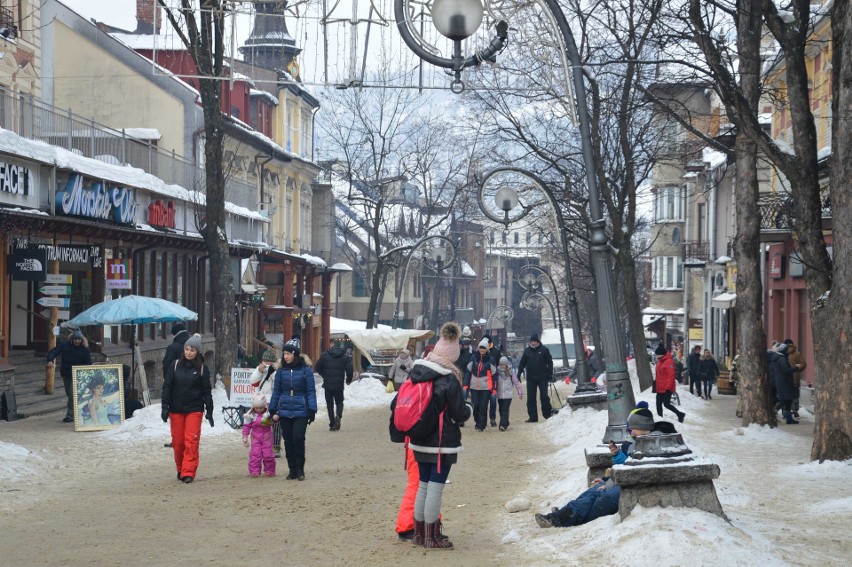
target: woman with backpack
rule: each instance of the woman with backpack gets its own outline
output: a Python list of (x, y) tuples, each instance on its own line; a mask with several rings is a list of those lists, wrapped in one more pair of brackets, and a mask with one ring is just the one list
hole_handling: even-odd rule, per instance
[[(406, 432), (399, 431), (392, 415), (391, 424), (392, 439), (399, 440), (408, 433), (409, 443), (419, 470), (419, 484), (414, 506), (414, 545), (422, 545), (428, 549), (451, 549), (454, 545), (441, 533), (440, 514), (443, 489), (452, 465), (457, 462), (457, 455), (462, 449), (460, 424), (471, 418), (472, 408), (465, 401), (460, 381), (459, 371), (454, 362), (458, 359), (460, 352), (459, 340), (460, 330), (456, 323), (446, 323), (441, 330), (440, 337), (434, 349), (423, 359), (417, 360), (411, 369), (410, 378), (412, 384), (431, 382), (431, 400), (424, 412), (438, 412), (437, 418), (425, 432), (410, 429)], [(401, 389), (391, 406), (392, 412), (396, 412), (397, 400), (405, 390)], [(424, 416), (423, 423), (430, 416)]]

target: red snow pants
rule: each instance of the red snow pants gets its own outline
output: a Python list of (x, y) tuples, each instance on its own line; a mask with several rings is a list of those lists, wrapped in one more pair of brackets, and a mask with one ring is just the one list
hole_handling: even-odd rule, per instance
[(199, 443), (203, 412), (194, 412), (185, 414), (177, 413), (170, 413), (169, 418), (175, 462), (180, 478), (189, 477), (195, 478), (199, 462)]

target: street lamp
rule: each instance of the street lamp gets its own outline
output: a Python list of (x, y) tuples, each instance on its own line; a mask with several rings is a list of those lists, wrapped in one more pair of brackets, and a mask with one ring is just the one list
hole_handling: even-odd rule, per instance
[[(597, 299), (604, 351), (606, 357), (608, 426), (603, 439), (618, 441), (627, 438), (626, 419), (635, 406), (635, 399), (627, 368), (624, 348), (619, 335), (620, 323), (618, 317), (611, 267), (610, 244), (602, 209), (596, 175), (599, 168), (595, 161), (589, 113), (585, 90), (583, 64), (568, 22), (558, 0), (533, 0), (541, 8), (554, 37), (562, 36), (557, 46), (562, 59), (566, 85), (573, 93), (577, 121), (580, 133), (589, 199), (591, 255), (597, 288)], [(427, 47), (435, 49), (424, 41), (418, 42), (411, 30), (412, 19), (406, 16), (411, 13), (410, 0), (394, 0), (395, 18), (403, 40), (420, 58), (438, 66), (447, 67), (446, 61), (427, 51)], [(485, 0), (487, 10), (493, 14), (510, 10), (511, 6), (495, 0)], [(490, 48), (498, 42), (500, 46), (492, 55), (497, 55), (507, 38), (500, 36), (501, 23), (504, 30), (509, 27), (503, 19), (497, 27), (498, 38), (492, 41)], [(461, 83), (460, 71), (467, 66), (453, 67), (456, 75), (455, 83)], [(469, 7), (459, 3), (454, 6), (460, 15)]]
[[(559, 328), (563, 365), (568, 364), (568, 354), (564, 334), (564, 328), (558, 292), (554, 281), (551, 275), (539, 266), (530, 263), (519, 270), (517, 278), (519, 282), (529, 294), (543, 289), (542, 283), (542, 279), (545, 278), (549, 281), (555, 296), (555, 317)], [(575, 335), (575, 351), (577, 346)], [(550, 302), (547, 297), (541, 294), (546, 299)], [(553, 312), (553, 306), (551, 303), (551, 309)]]
[(418, 249), (427, 242), (432, 242), (434, 245), (424, 251), (423, 262), (439, 273), (453, 265), (456, 259), (456, 252), (455, 243), (447, 237), (439, 235), (424, 236), (410, 248), (405, 262), (402, 276), (397, 284), (395, 306), (393, 313), (393, 329), (398, 328), (401, 297), (411, 260)]

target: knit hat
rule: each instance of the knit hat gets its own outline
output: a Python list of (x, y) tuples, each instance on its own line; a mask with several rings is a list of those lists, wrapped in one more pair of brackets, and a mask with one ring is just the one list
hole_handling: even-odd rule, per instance
[(529, 339), (529, 342), (540, 342), (539, 335), (536, 333), (532, 333)]
[(489, 347), (489, 341), (487, 338), (483, 338), (478, 345), (478, 348), (483, 348), (488, 349)]
[(262, 362), (276, 362), (277, 358), (276, 354), (272, 348), (267, 348), (264, 352), (262, 356)]
[(202, 345), (201, 338), (200, 334), (196, 333), (184, 342), (184, 347), (193, 347), (196, 351), (200, 351)]
[(70, 340), (84, 340), (84, 336), (80, 330), (75, 330), (72, 334), (70, 338)]
[(638, 410), (640, 408), (648, 409), (649, 407), (649, 405), (647, 401), (641, 400), (643, 401), (639, 401), (636, 406)]
[(268, 401), (266, 395), (258, 392), (252, 394), (252, 408), (257, 410), (261, 410), (265, 409), (268, 405)]
[(434, 354), (450, 362), (454, 362), (460, 357), (460, 351), (459, 338), (461, 331), (455, 322), (445, 323), (440, 332), (440, 337), (435, 346), (431, 354)]
[(470, 327), (467, 325), (465, 325), (462, 331), (462, 334), (463, 338), (470, 338), (472, 332), (471, 331)]
[(171, 330), (171, 334), (174, 336), (181, 332), (186, 330), (185, 324), (181, 323), (176, 323), (172, 326)]
[(507, 357), (503, 356), (500, 358), (499, 365), (502, 365), (511, 366), (510, 360)]
[(284, 344), (282, 348), (283, 351), (293, 353), (296, 357), (300, 356), (300, 341), (294, 338)]
[(655, 355), (664, 355), (668, 352), (665, 346), (661, 343), (657, 347), (654, 352), (655, 352)]
[(784, 340), (784, 342), (785, 344), (790, 345), (794, 344), (794, 342), (792, 339), (788, 338)]
[(638, 430), (651, 431), (654, 426), (654, 418), (652, 412), (646, 408), (641, 408), (633, 411), (629, 416), (627, 422), (627, 429), (630, 431)]

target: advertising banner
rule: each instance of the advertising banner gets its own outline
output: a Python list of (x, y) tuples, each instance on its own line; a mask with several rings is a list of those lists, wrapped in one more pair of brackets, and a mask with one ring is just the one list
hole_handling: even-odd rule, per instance
[(254, 370), (253, 368), (232, 368), (231, 375), (230, 396), (229, 401), (232, 406), (244, 406), (250, 409), (252, 393), (254, 389), (250, 382), (250, 377)]
[(46, 275), (47, 261), (47, 251), (33, 248), (26, 248), (24, 249), (13, 249), (8, 258), (8, 272), (12, 280), (19, 281), (43, 281)]

